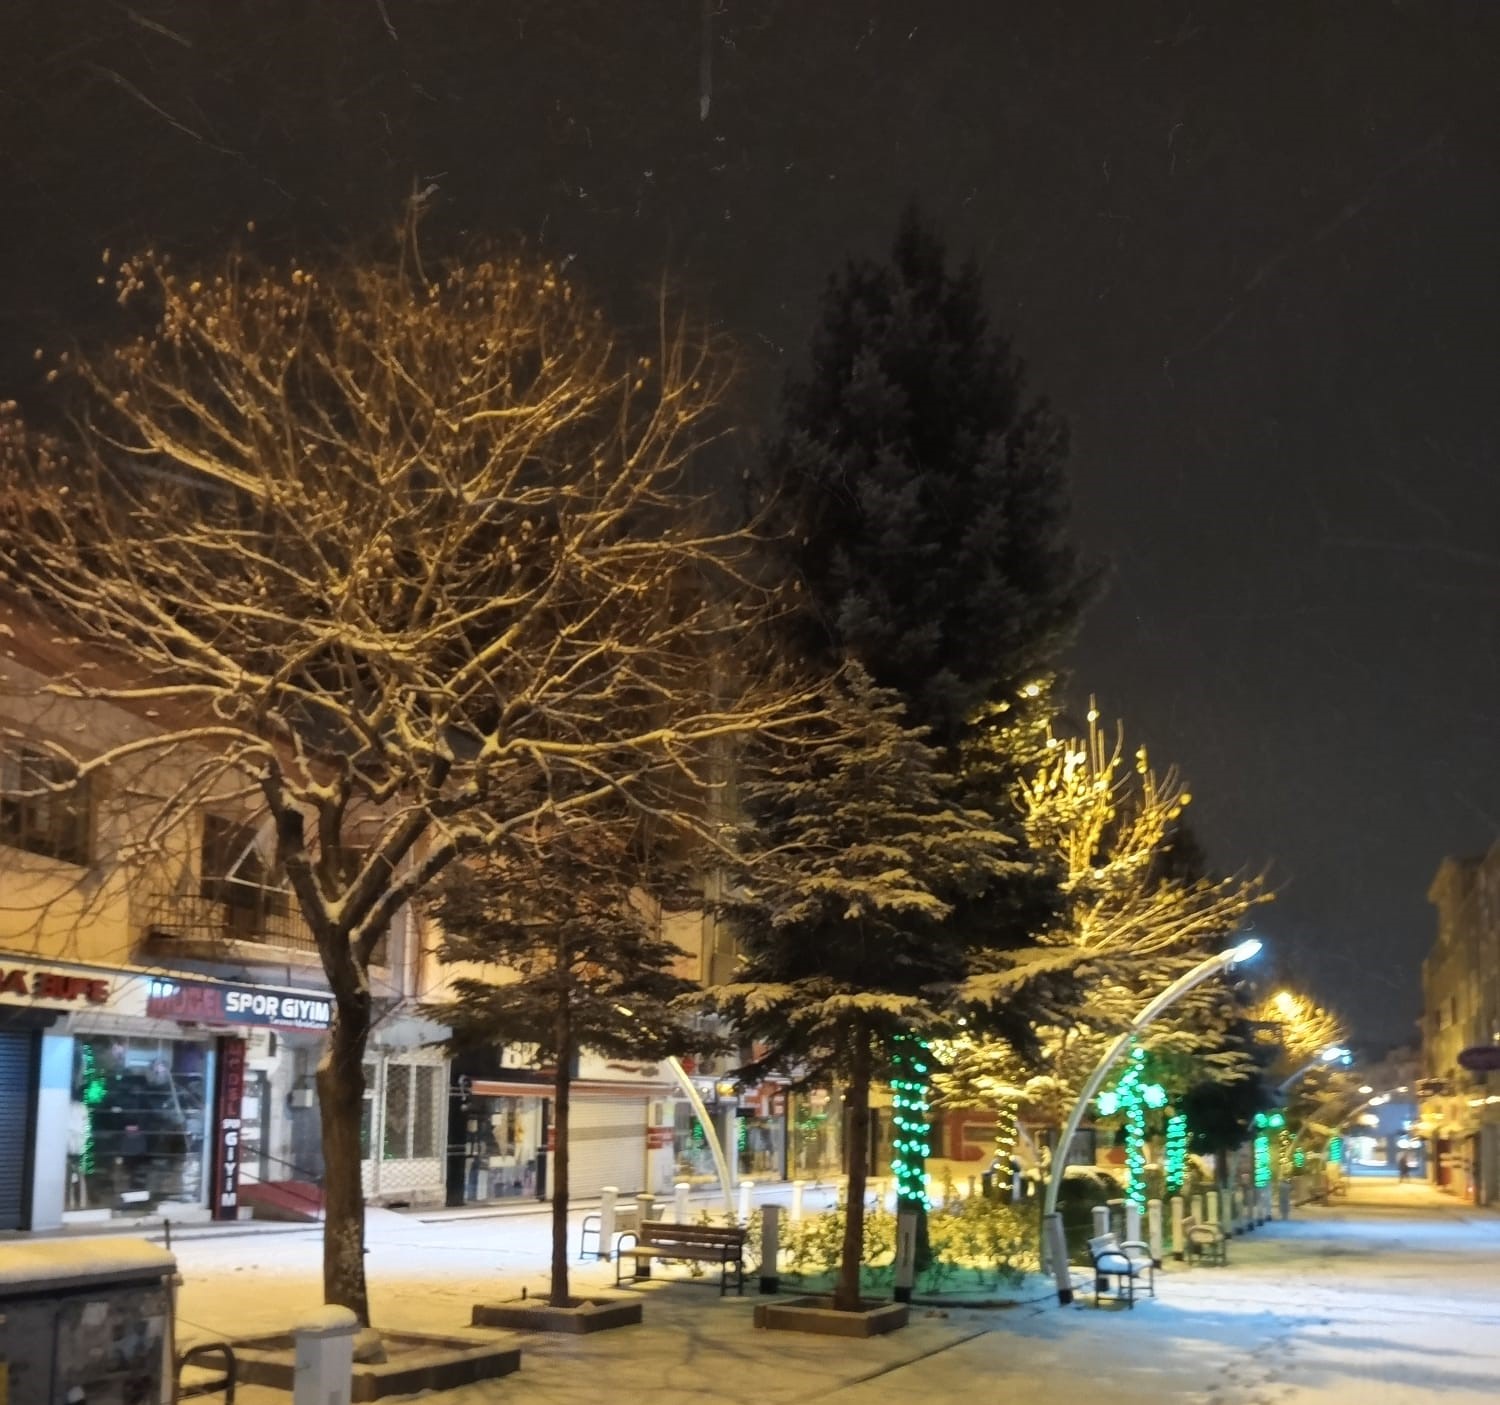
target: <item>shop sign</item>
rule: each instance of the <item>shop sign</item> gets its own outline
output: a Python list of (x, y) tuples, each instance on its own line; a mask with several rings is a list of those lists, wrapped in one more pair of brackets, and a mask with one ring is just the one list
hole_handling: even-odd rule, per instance
[(1459, 1066), (1470, 1072), (1485, 1072), (1500, 1071), (1500, 1044), (1474, 1045), (1459, 1052), (1456, 1059)]
[(213, 1025), (243, 1026), (286, 1031), (306, 1030), (323, 1031), (331, 1026), (333, 1006), (330, 997), (263, 989), (152, 977), (147, 998), (147, 1017)]
[(103, 977), (48, 968), (9, 965), (0, 967), (0, 1000), (50, 1008), (67, 1009), (108, 1004), (111, 997), (111, 981)]
[(238, 1218), (238, 1188), (246, 1051), (245, 1041), (237, 1038), (226, 1038), (219, 1041), (219, 1069), (216, 1108), (217, 1143), (214, 1170), (214, 1194), (212, 1211), (214, 1219), (231, 1220)]
[(653, 1126), (647, 1128), (647, 1150), (662, 1150), (672, 1148), (674, 1143), (674, 1128), (670, 1126)]

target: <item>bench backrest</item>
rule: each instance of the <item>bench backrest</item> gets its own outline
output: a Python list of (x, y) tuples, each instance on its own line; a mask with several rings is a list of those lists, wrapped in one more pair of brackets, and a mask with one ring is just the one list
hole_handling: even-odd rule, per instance
[(738, 1226), (683, 1224), (647, 1220), (641, 1224), (638, 1241), (641, 1245), (672, 1244), (696, 1244), (708, 1246), (742, 1246), (745, 1242), (748, 1231)]
[(1091, 1255), (1096, 1258), (1106, 1253), (1113, 1252), (1118, 1253), (1122, 1252), (1115, 1234), (1111, 1233), (1091, 1238), (1088, 1242), (1088, 1247)]

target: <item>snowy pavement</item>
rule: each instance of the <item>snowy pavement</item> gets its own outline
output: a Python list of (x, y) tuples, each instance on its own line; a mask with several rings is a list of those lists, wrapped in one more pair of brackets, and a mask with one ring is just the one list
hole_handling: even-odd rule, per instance
[[(521, 1375), (427, 1399), (442, 1405), (485, 1405), (522, 1400), (540, 1405), (647, 1398), (655, 1405), (889, 1405), (1024, 1395), (1054, 1405), (1137, 1405), (1168, 1400), (1218, 1405), (1366, 1405), (1495, 1402), (1500, 1390), (1500, 1217), (1465, 1207), (1422, 1186), (1356, 1182), (1348, 1202), (1312, 1209), (1232, 1243), (1229, 1269), (1170, 1269), (1158, 1279), (1159, 1296), (1130, 1312), (1038, 1303), (999, 1311), (917, 1309), (908, 1329), (867, 1343), (754, 1331), (754, 1280), (743, 1299), (721, 1298), (708, 1282), (687, 1283), (671, 1267), (637, 1290), (647, 1297), (645, 1326), (581, 1338), (524, 1336)], [(377, 1323), (464, 1335), (472, 1303), (539, 1291), (545, 1286), (546, 1220), (540, 1215), (450, 1219), (371, 1211), (368, 1238), (372, 1311)], [(181, 1342), (275, 1330), (321, 1299), (318, 1232), (187, 1240), (175, 1246), (184, 1278), (179, 1327)], [(612, 1285), (610, 1265), (580, 1266), (574, 1290)], [(285, 1405), (287, 1396), (242, 1389), (241, 1405)]]

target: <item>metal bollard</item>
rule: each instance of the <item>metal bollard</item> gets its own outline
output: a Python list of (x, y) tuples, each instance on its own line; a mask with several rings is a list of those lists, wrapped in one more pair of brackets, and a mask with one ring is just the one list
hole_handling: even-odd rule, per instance
[(294, 1347), (293, 1405), (348, 1405), (351, 1399), (354, 1341), (359, 1325), (355, 1313), (341, 1306), (328, 1305), (307, 1314), (293, 1329)]
[(596, 1258), (607, 1261), (611, 1258), (615, 1235), (617, 1198), (619, 1193), (618, 1188), (613, 1186), (601, 1187), (600, 1198), (599, 1235)]
[(636, 1194), (637, 1216), (637, 1229), (646, 1222), (655, 1218), (655, 1196), (649, 1192), (640, 1192)]
[(1291, 1185), (1289, 1181), (1283, 1180), (1279, 1185), (1280, 1217), (1284, 1221), (1290, 1219), (1292, 1208)]
[(1053, 1212), (1045, 1216), (1043, 1233), (1047, 1255), (1054, 1277), (1059, 1306), (1069, 1306), (1073, 1300), (1072, 1276), (1068, 1256), (1065, 1232), (1061, 1212)]
[(1124, 1231), (1123, 1238), (1124, 1242), (1141, 1242), (1141, 1211), (1139, 1205), (1133, 1200), (1128, 1200), (1124, 1208)]
[(897, 1221), (893, 1295), (895, 1301), (908, 1304), (911, 1300), (915, 1277), (917, 1225), (918, 1221), (915, 1207), (905, 1202), (898, 1211)]
[(1093, 1237), (1099, 1237), (1111, 1233), (1111, 1212), (1109, 1204), (1094, 1206), (1092, 1211), (1093, 1225)]
[(674, 1215), (677, 1223), (684, 1224), (689, 1222), (690, 1211), (689, 1198), (691, 1186), (686, 1182), (677, 1182), (674, 1187)]
[(1185, 1258), (1185, 1234), (1184, 1225), (1186, 1217), (1186, 1209), (1183, 1196), (1179, 1194), (1172, 1197), (1170, 1206), (1171, 1220), (1171, 1238), (1174, 1259), (1181, 1261)]
[(1192, 1217), (1199, 1224), (1205, 1223), (1204, 1198), (1202, 1193), (1193, 1194), (1191, 1199)]
[(738, 1211), (738, 1217), (741, 1224), (748, 1224), (751, 1213), (752, 1195), (754, 1184), (753, 1180), (741, 1180), (739, 1184)]
[(782, 1208), (779, 1204), (769, 1204), (762, 1207), (761, 1256), (759, 1279), (759, 1291), (763, 1294), (773, 1294), (779, 1292), (779, 1239)]
[(1164, 1259), (1163, 1238), (1163, 1207), (1160, 1199), (1152, 1198), (1147, 1203), (1147, 1233), (1146, 1240), (1154, 1267), (1160, 1267)]
[(1220, 1225), (1220, 1198), (1218, 1190), (1214, 1189), (1205, 1192), (1205, 1201), (1206, 1223), (1216, 1227)]

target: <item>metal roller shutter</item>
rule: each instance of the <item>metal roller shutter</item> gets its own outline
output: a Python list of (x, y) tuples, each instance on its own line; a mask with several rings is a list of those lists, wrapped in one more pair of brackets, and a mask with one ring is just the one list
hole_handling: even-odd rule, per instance
[(28, 1163), (31, 1153), (31, 1135), (30, 1131), (32, 1090), (35, 1074), (35, 1037), (30, 1030), (0, 1030), (0, 1120), (8, 1130), (0, 1139), (0, 1231), (26, 1228), (28, 1220), (25, 1199)]
[(611, 1185), (628, 1194), (645, 1187), (647, 1101), (643, 1098), (580, 1098), (575, 1095), (570, 1107), (570, 1199), (596, 1198), (602, 1186)]

